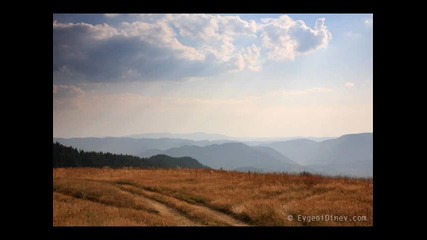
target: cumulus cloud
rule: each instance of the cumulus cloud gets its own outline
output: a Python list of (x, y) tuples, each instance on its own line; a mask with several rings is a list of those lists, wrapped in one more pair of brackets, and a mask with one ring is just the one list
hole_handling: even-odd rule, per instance
[(321, 18), (317, 20), (314, 28), (310, 28), (302, 20), (293, 21), (289, 16), (282, 16), (278, 19), (264, 19), (264, 24), (260, 24), (261, 34), (261, 40), (263, 48), (267, 50), (269, 58), (275, 60), (293, 60), (298, 55), (311, 52), (322, 48), (326, 48), (332, 38), (332, 34), (328, 30), (325, 24), (325, 19)]
[(254, 45), (251, 46), (240, 50), (236, 55), (233, 61), (238, 71), (245, 70), (243, 69), (248, 69), (252, 71), (257, 72), (261, 71), (261, 66), (259, 60), (261, 49), (257, 47)]
[(53, 93), (54, 97), (70, 97), (79, 96), (84, 94), (84, 91), (80, 88), (70, 85), (55, 85), (54, 83), (53, 88)]
[(80, 106), (80, 102), (81, 98), (85, 96), (85, 95), (84, 91), (80, 88), (72, 85), (58, 85), (54, 84), (53, 87), (53, 106), (54, 110), (58, 110), (71, 108), (72, 109), (77, 108)]
[(327, 47), (332, 37), (323, 18), (317, 20), (314, 27), (309, 27), (304, 21), (294, 20), (285, 15), (278, 18), (263, 19), (260, 23), (244, 20), (238, 16), (197, 14), (170, 14), (168, 15), (142, 15), (131, 18), (136, 20), (115, 25), (101, 24), (95, 25), (84, 23), (67, 23), (53, 22), (53, 60), (54, 80), (69, 81), (130, 81), (168, 79), (178, 79), (208, 76), (230, 71), (261, 71), (263, 62), (267, 60), (276, 61), (290, 61), (303, 54), (308, 54), (320, 49)]
[(356, 85), (352, 82), (346, 82), (345, 85), (346, 88), (352, 88)]

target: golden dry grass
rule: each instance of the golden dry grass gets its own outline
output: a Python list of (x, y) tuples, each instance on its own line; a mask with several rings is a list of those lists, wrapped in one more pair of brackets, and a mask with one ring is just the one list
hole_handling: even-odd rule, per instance
[[(336, 178), (308, 175), (264, 174), (253, 174), (221, 171), (199, 170), (184, 170), (98, 169), (81, 168), (77, 169), (54, 169), (54, 194), (53, 198), (54, 218), (54, 226), (184, 226), (193, 225), (220, 226), (239, 225), (282, 226), (372, 226), (373, 218), (373, 183), (371, 179), (358, 179)], [(313, 221), (301, 221), (304, 216), (323, 216), (323, 220)], [(339, 216), (351, 218), (346, 221), (338, 221)], [(353, 221), (352, 216), (362, 216)]]

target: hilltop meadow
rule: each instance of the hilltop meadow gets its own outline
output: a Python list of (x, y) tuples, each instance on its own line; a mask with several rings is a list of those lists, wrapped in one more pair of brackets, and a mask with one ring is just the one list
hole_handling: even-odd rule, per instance
[(53, 173), (53, 226), (60, 226), (373, 226), (373, 180), (364, 178), (329, 177), (305, 173), (299, 174), (251, 173), (204, 169), (138, 169), (126, 168), (120, 169), (98, 168), (54, 168)]

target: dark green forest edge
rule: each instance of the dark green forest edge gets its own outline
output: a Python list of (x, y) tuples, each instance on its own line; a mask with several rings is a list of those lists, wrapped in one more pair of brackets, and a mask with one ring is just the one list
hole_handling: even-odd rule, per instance
[(81, 167), (89, 167), (100, 168), (104, 167), (117, 168), (129, 167), (142, 168), (158, 168), (173, 169), (180, 168), (197, 169), (195, 168), (204, 169), (209, 169), (209, 167), (203, 165), (193, 158), (189, 157), (182, 157), (176, 158), (165, 155), (158, 155), (147, 158), (140, 158), (135, 156), (127, 155), (98, 152), (87, 152), (70, 147), (66, 147), (56, 142), (53, 145), (53, 167), (56, 168)]

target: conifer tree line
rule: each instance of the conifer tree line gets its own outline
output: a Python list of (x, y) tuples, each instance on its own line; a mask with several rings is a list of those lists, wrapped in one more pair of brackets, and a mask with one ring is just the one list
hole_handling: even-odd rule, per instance
[(119, 168), (127, 167), (146, 168), (165, 168), (169, 169), (180, 168), (209, 168), (199, 163), (195, 158), (185, 157), (176, 158), (165, 155), (158, 155), (148, 158), (144, 158), (128, 155), (97, 152), (87, 152), (70, 147), (64, 146), (57, 142), (53, 143), (53, 167), (56, 168), (79, 167), (91, 167), (98, 168), (102, 167)]

